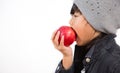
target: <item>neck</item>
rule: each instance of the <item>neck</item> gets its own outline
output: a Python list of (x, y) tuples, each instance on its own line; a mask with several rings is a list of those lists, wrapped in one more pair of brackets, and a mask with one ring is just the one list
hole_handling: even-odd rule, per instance
[(102, 33), (98, 31), (94, 31), (94, 33), (92, 37), (92, 40), (102, 35)]
[(86, 47), (86, 51), (88, 51), (90, 47), (94, 45), (99, 39), (103, 38), (106, 34), (105, 33), (97, 32), (96, 32), (93, 39), (87, 44), (85, 45)]

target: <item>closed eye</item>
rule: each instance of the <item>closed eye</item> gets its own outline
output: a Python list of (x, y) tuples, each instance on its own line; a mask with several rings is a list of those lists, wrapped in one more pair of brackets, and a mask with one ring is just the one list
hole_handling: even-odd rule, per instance
[(75, 17), (79, 17), (77, 15), (73, 15)]

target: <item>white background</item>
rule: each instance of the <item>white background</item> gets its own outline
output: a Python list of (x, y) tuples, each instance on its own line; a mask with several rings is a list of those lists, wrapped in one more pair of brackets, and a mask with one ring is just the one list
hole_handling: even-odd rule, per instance
[[(56, 30), (59, 26), (64, 25), (69, 25), (70, 13), (69, 15), (72, 4), (72, 0), (0, 0), (0, 73), (54, 73), (54, 71), (58, 63), (61, 59), (62, 58), (61, 53), (56, 50), (53, 46), (53, 45), (51, 41), (51, 36), (54, 30)], [(117, 33), (118, 37), (116, 39), (118, 44), (120, 45), (120, 31), (118, 32)], [(73, 47), (74, 44), (70, 46)]]

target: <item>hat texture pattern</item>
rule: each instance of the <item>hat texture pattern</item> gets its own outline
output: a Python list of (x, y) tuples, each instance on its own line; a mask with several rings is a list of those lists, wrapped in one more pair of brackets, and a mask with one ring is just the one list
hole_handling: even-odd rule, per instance
[(120, 0), (74, 0), (73, 4), (74, 2), (82, 13), (93, 28), (97, 30), (105, 33), (109, 33), (116, 34), (117, 29), (120, 28)]

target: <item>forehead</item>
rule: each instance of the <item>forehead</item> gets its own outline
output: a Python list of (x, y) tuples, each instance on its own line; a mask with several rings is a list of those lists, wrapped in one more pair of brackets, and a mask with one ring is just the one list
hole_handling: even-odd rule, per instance
[(76, 15), (83, 15), (81, 13), (76, 11), (76, 12), (73, 13)]

